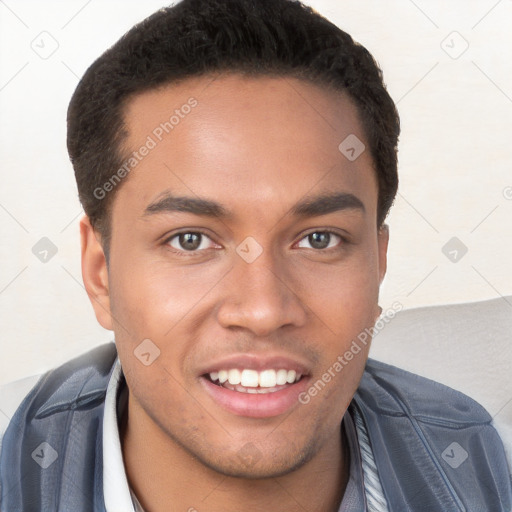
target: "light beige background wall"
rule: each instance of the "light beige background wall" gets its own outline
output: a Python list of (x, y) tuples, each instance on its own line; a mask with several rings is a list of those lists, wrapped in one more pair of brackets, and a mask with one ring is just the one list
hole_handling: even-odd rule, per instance
[[(309, 4), (343, 28), (370, 50), (382, 66), (389, 90), (399, 107), (403, 129), (400, 146), (400, 192), (388, 222), (391, 229), (388, 273), (381, 291), (383, 309), (398, 301), (405, 307), (475, 301), (512, 294), (512, 129), (512, 0), (386, 0), (309, 0)], [(1, 0), (0, 5), (0, 319), (0, 384), (29, 374), (38, 373), (113, 338), (111, 333), (98, 327), (80, 280), (78, 220), (82, 213), (65, 147), (65, 118), (68, 101), (86, 67), (132, 25), (163, 5), (161, 1), (101, 1), (97, 0), (27, 1)], [(31, 250), (43, 236), (51, 240), (58, 252), (43, 263)]]

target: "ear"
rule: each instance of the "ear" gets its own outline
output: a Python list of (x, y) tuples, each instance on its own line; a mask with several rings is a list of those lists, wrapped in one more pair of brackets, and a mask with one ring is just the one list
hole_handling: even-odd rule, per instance
[(99, 234), (95, 231), (90, 222), (89, 218), (85, 215), (80, 222), (81, 248), (81, 254), (82, 276), (85, 288), (94, 310), (97, 319), (101, 326), (108, 330), (113, 330), (111, 314), (107, 265)]
[(379, 271), (379, 284), (381, 284), (385, 276), (387, 268), (387, 253), (389, 238), (389, 228), (387, 224), (382, 224), (381, 228), (378, 231), (378, 249)]

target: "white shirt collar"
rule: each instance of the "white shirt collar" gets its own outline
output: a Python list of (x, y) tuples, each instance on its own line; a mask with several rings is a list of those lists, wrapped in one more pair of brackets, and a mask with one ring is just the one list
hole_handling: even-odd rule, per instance
[(103, 422), (103, 487), (105, 506), (107, 512), (135, 512), (125, 471), (119, 434), (117, 415), (117, 394), (120, 380), (122, 376), (122, 369), (119, 359), (116, 359), (108, 386), (106, 395)]

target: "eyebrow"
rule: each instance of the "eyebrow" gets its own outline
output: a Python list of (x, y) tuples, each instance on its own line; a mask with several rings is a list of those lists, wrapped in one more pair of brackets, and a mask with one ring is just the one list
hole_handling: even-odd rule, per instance
[(332, 194), (322, 195), (306, 199), (296, 204), (291, 211), (292, 215), (307, 217), (308, 216), (318, 216), (345, 210), (358, 210), (364, 213), (366, 212), (363, 202), (357, 197), (350, 193), (334, 193)]
[[(226, 218), (231, 216), (230, 212), (218, 202), (206, 199), (181, 196), (174, 196), (170, 193), (166, 193), (154, 202), (147, 206), (144, 212), (144, 216), (162, 213), (179, 212), (185, 212), (200, 216)], [(350, 193), (333, 193), (311, 197), (307, 197), (292, 207), (291, 214), (297, 216), (304, 217), (324, 215), (338, 211), (349, 210), (358, 210), (364, 213), (365, 209), (363, 202), (357, 197)]]
[(215, 217), (219, 217), (224, 218), (229, 216), (228, 210), (218, 203), (214, 201), (198, 198), (175, 196), (167, 193), (145, 208), (144, 216), (154, 214), (170, 212), (184, 212), (202, 216)]

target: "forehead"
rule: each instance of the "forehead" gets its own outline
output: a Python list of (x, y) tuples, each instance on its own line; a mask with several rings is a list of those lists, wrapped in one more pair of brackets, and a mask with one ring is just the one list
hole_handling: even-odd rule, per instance
[[(138, 152), (137, 159), (115, 202), (125, 206), (142, 209), (165, 191), (180, 195), (215, 199), (233, 211), (262, 213), (294, 203), (309, 194), (334, 191), (351, 192), (362, 198), (369, 215), (376, 215), (377, 187), (373, 164), (357, 110), (348, 96), (292, 78), (246, 77), (235, 75), (215, 77), (202, 77), (142, 93), (131, 99), (126, 106), (124, 116), (128, 136), (124, 144), (125, 161)], [(359, 152), (366, 147), (356, 159), (346, 158), (354, 153), (346, 153), (347, 145)]]

